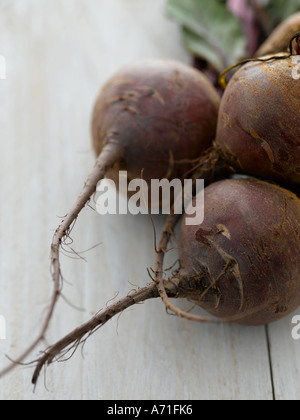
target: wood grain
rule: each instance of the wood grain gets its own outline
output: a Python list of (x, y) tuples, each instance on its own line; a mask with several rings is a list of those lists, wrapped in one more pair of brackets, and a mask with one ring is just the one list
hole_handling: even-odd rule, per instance
[[(0, 115), (0, 178), (1, 186), (0, 215), (0, 315), (6, 317), (7, 339), (0, 341), (0, 368), (7, 364), (6, 354), (16, 358), (36, 336), (51, 295), (49, 246), (54, 229), (73, 203), (94, 161), (90, 140), (90, 118), (94, 101), (101, 86), (110, 75), (125, 63), (145, 57), (170, 58), (188, 62), (189, 58), (181, 45), (179, 28), (164, 16), (164, 0), (149, 1), (145, 0), (1, 0), (0, 5), (0, 54), (6, 58), (7, 78), (0, 81), (1, 110)], [(45, 386), (42, 378), (34, 394), (30, 383), (32, 367), (19, 367), (0, 382), (0, 399), (4, 400), (181, 399), (195, 399), (271, 400), (273, 395), (268, 342), (265, 328), (248, 328), (226, 325), (200, 325), (168, 316), (159, 300), (132, 308), (99, 330), (69, 362), (51, 365), (45, 375)], [(154, 265), (153, 229), (148, 216), (100, 216), (86, 207), (72, 233), (72, 248), (81, 252), (101, 243), (98, 247), (84, 254), (86, 261), (64, 257), (61, 263), (65, 279), (64, 296), (83, 311), (78, 311), (61, 298), (46, 341), (52, 343), (89, 318), (118, 293), (120, 298), (133, 288), (142, 286), (150, 281), (146, 269)], [(299, 359), (296, 354), (300, 344), (290, 338), (290, 319), (273, 326), (269, 330), (275, 393), (281, 399), (299, 396)], [(157, 233), (162, 228), (163, 218), (154, 217)], [(168, 259), (171, 266), (177, 255), (173, 253)], [(29, 361), (46, 347), (40, 346)]]

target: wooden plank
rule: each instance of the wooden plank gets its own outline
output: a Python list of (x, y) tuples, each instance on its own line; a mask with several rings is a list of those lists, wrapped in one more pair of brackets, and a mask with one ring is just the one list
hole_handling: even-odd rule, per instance
[[(53, 231), (76, 197), (94, 160), (90, 144), (89, 126), (92, 107), (100, 86), (116, 70), (125, 63), (144, 57), (165, 57), (188, 61), (188, 57), (180, 43), (180, 34), (177, 26), (166, 19), (163, 13), (165, 1), (131, 0), (16, 0), (0, 3), (0, 52), (7, 60), (7, 80), (0, 82), (1, 109), (0, 114), (0, 176), (2, 199), (0, 203), (0, 314), (6, 317), (8, 340), (0, 342), (0, 368), (6, 364), (4, 353), (16, 358), (37, 334), (52, 291), (49, 269), (49, 246)], [(264, 328), (247, 329), (228, 325), (199, 325), (168, 316), (159, 300), (134, 308), (108, 324), (85, 344), (83, 359), (79, 350), (68, 363), (51, 365), (46, 374), (47, 392), (42, 380), (33, 395), (30, 383), (32, 369), (18, 368), (0, 382), (0, 399), (39, 399), (46, 400), (77, 399), (272, 399), (272, 394), (267, 345)], [(83, 251), (100, 242), (101, 246), (86, 254), (87, 262), (63, 257), (64, 294), (72, 304), (85, 309), (82, 313), (61, 300), (47, 336), (47, 342), (52, 343), (86, 320), (118, 293), (123, 297), (131, 288), (150, 282), (146, 269), (154, 265), (153, 232), (148, 216), (100, 216), (86, 208), (73, 231), (74, 249)], [(163, 218), (155, 217), (157, 232), (162, 228)], [(169, 255), (169, 264), (177, 258)]]
[(300, 362), (299, 357), (300, 343), (299, 338), (297, 339), (293, 338), (292, 331), (296, 327), (295, 335), (299, 336), (299, 328), (296, 326), (300, 323), (298, 318), (297, 324), (292, 324), (293, 318), (300, 315), (300, 308), (292, 315), (283, 320), (269, 326), (270, 347), (275, 395), (276, 400), (300, 400)]

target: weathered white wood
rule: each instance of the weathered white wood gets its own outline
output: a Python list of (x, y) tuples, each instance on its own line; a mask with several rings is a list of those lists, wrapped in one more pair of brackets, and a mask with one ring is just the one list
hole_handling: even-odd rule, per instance
[[(275, 396), (276, 400), (300, 400), (300, 360), (299, 356), (300, 346), (300, 340), (292, 337), (292, 332), (295, 327), (297, 328), (296, 335), (299, 336), (299, 328), (298, 328), (300, 312), (300, 307), (294, 314), (281, 321), (269, 326), (270, 345), (272, 366), (274, 382)], [(295, 316), (298, 316), (297, 324), (292, 324), (292, 321)]]
[[(53, 231), (76, 197), (95, 158), (91, 150), (89, 129), (92, 106), (101, 84), (122, 64), (144, 57), (165, 57), (188, 61), (188, 57), (180, 43), (178, 27), (163, 16), (165, 0), (20, 0), (4, 1), (0, 3), (0, 52), (7, 60), (7, 80), (0, 82), (1, 109), (0, 114), (0, 180), (1, 184), (0, 219), (0, 312), (7, 320), (7, 341), (0, 341), (0, 368), (6, 364), (5, 353), (16, 358), (36, 336), (52, 290), (49, 268), (49, 246)], [(52, 365), (46, 372), (47, 392), (41, 379), (34, 395), (30, 381), (32, 370), (20, 367), (0, 382), (0, 399), (38, 399), (49, 400), (72, 399), (272, 399), (272, 391), (265, 328), (251, 329), (227, 325), (199, 325), (168, 316), (159, 300), (133, 308), (105, 326), (85, 344), (83, 360), (80, 350), (68, 363)], [(61, 299), (47, 337), (49, 343), (56, 341), (105, 305), (118, 292), (120, 297), (136, 286), (141, 286), (150, 281), (146, 269), (154, 265), (153, 232), (148, 216), (100, 216), (87, 208), (81, 216), (73, 233), (74, 249), (83, 252), (101, 241), (102, 245), (86, 254), (87, 262), (63, 258), (63, 271), (66, 281), (63, 294), (75, 305), (84, 308), (85, 312), (77, 311)], [(281, 388), (292, 379), (278, 370), (278, 383)], [(156, 216), (155, 221), (159, 233), (164, 220)], [(274, 353), (273, 357), (281, 364), (281, 355)], [(169, 256), (170, 265), (175, 257)], [(290, 340), (285, 345), (290, 348)]]

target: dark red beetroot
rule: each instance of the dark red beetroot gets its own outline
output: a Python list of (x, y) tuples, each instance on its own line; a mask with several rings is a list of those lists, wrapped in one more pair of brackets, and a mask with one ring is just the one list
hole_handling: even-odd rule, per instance
[[(112, 77), (102, 90), (95, 105), (92, 124), (93, 142), (97, 158), (95, 166), (88, 178), (80, 195), (73, 206), (56, 231), (51, 246), (52, 275), (54, 286), (54, 291), (49, 310), (40, 334), (34, 343), (16, 362), (21, 362), (44, 337), (61, 292), (62, 278), (59, 255), (60, 248), (69, 234), (72, 226), (82, 210), (95, 192), (98, 182), (106, 176), (116, 177), (120, 169), (128, 171), (129, 179), (142, 177), (146, 180), (166, 178), (170, 180), (175, 177), (182, 178), (186, 171), (193, 168), (195, 159), (211, 144), (215, 136), (220, 99), (214, 87), (202, 73), (180, 62), (164, 60), (147, 60), (128, 65)], [(10, 367), (1, 373), (7, 373)]]
[[(292, 193), (277, 186), (253, 179), (247, 180), (224, 180), (209, 186), (205, 192), (205, 222), (201, 225), (188, 227), (183, 218), (181, 236), (179, 244), (181, 268), (176, 276), (163, 283), (167, 298), (186, 298), (196, 303), (216, 317), (224, 321), (247, 325), (263, 325), (278, 320), (294, 311), (300, 304), (300, 200)], [(77, 345), (113, 317), (131, 306), (160, 296), (157, 284), (153, 283), (149, 286), (132, 293), (122, 300), (112, 305), (48, 349), (38, 362), (33, 379), (35, 384), (44, 364), (52, 362), (67, 349)], [(186, 314), (189, 319), (203, 322), (215, 320)], [(174, 311), (174, 306), (167, 301), (167, 308)], [(175, 308), (175, 312), (185, 317), (185, 313)]]
[(205, 198), (205, 220), (201, 226), (186, 226), (183, 220), (180, 243), (181, 276), (191, 276), (192, 282), (196, 272), (198, 273), (195, 281), (199, 281), (199, 297), (195, 299), (194, 289), (191, 293), (191, 299), (215, 316), (224, 319), (231, 319), (236, 323), (247, 325), (257, 325), (266, 324), (278, 320), (294, 311), (300, 304), (300, 200), (292, 193), (277, 186), (252, 179), (247, 180), (228, 180), (215, 183), (206, 189)]
[[(300, 184), (300, 125), (298, 119), (300, 111), (300, 81), (297, 75), (298, 68), (295, 61), (295, 56), (283, 59), (273, 59), (266, 62), (252, 62), (245, 65), (237, 72), (230, 82), (221, 101), (218, 122), (216, 142), (212, 150), (201, 157), (198, 169), (193, 175), (194, 179), (204, 179), (206, 186), (212, 182), (226, 177), (235, 172), (264, 178), (284, 183)], [(166, 295), (162, 287), (163, 263), (165, 252), (173, 230), (179, 218), (171, 214), (167, 219), (159, 244), (156, 265), (156, 279), (161, 286), (159, 290), (167, 303)], [(295, 39), (299, 44), (299, 35)]]
[(224, 93), (221, 103), (218, 125), (216, 144), (232, 156), (236, 171), (283, 182), (300, 183), (300, 126), (299, 122), (300, 102), (300, 80), (294, 78), (296, 67), (292, 57), (287, 59), (270, 61), (265, 63), (257, 62), (246, 64), (235, 74)]
[(141, 178), (141, 173), (143, 169), (143, 178), (149, 183), (151, 179), (176, 178), (181, 179), (187, 170), (191, 168), (191, 164), (182, 165), (183, 161), (196, 159), (210, 146), (215, 137), (220, 99), (215, 89), (204, 75), (191, 67), (179, 62), (164, 60), (147, 60), (134, 63), (124, 68), (111, 79), (101, 91), (94, 109), (92, 128), (94, 149), (98, 157), (106, 146), (111, 142), (118, 145), (122, 152), (122, 156), (108, 172), (107, 176), (117, 180), (120, 170), (127, 170), (129, 179)]
[[(204, 178), (207, 183), (235, 172), (277, 181), (281, 183), (287, 183), (300, 184), (300, 125), (298, 119), (300, 108), (300, 94), (299, 65), (296, 55), (284, 58), (280, 53), (277, 58), (270, 58), (265, 62), (257, 61), (247, 63), (234, 75), (225, 91), (221, 101), (217, 129), (217, 134), (214, 149), (204, 157), (200, 157), (199, 170), (195, 173), (194, 178)], [(299, 43), (299, 35), (296, 39)]]

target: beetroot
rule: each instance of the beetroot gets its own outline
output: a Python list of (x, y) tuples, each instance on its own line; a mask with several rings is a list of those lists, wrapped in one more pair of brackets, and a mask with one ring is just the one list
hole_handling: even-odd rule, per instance
[(93, 142), (95, 152), (98, 157), (110, 143), (117, 145), (121, 152), (121, 157), (107, 170), (106, 175), (117, 182), (120, 170), (127, 170), (129, 181), (136, 178), (140, 178), (143, 170), (143, 179), (150, 183), (151, 179), (176, 178), (182, 179), (185, 172), (191, 168), (191, 164), (183, 163), (198, 158), (204, 150), (211, 146), (215, 136), (220, 99), (215, 89), (203, 74), (189, 66), (178, 62), (165, 60), (150, 60), (132, 63), (113, 76), (103, 88), (98, 98), (94, 109), (92, 126)]
[(59, 251), (62, 243), (68, 237), (71, 226), (96, 190), (98, 182), (108, 175), (114, 179), (119, 170), (127, 170), (129, 178), (140, 177), (147, 181), (164, 177), (171, 179), (175, 177), (182, 178), (186, 170), (194, 166), (193, 160), (211, 144), (216, 132), (216, 125), (220, 99), (214, 87), (202, 73), (180, 62), (164, 60), (147, 60), (129, 65), (121, 70), (110, 79), (100, 92), (94, 108), (92, 123), (93, 144), (97, 157), (96, 163), (79, 197), (55, 233), (51, 247), (53, 278), (55, 288), (50, 309), (43, 332), (49, 323), (61, 289), (61, 271), (59, 257)]
[(191, 299), (215, 316), (225, 319), (231, 319), (236, 323), (247, 325), (261, 325), (276, 321), (294, 311), (300, 304), (300, 236), (300, 200), (292, 193), (275, 185), (252, 179), (247, 180), (227, 180), (216, 183), (207, 188), (205, 196), (205, 222), (200, 226), (187, 226), (183, 220), (180, 246), (181, 254), (181, 269), (180, 276), (194, 278), (196, 272), (200, 291), (198, 299), (191, 293)]
[[(242, 174), (252, 175), (286, 184), (300, 185), (300, 127), (297, 120), (298, 112), (300, 108), (300, 91), (299, 76), (295, 77), (298, 69), (292, 50), (294, 41), (299, 45), (300, 34), (296, 34), (290, 42), (290, 56), (286, 55), (284, 59), (281, 54), (275, 58), (265, 58), (261, 61), (247, 63), (237, 72), (230, 82), (222, 98), (219, 115), (216, 140), (213, 148), (202, 156), (197, 171), (193, 174), (194, 179), (200, 178), (204, 179), (206, 186), (219, 179), (225, 178), (236, 172)], [(159, 285), (159, 291), (167, 307), (170, 303), (163, 287), (163, 262), (168, 243), (178, 219), (176, 215), (171, 214), (167, 219), (160, 241), (156, 263), (156, 280)], [(189, 316), (174, 308), (174, 312), (182, 316)]]
[[(179, 246), (180, 254), (180, 270), (169, 280), (163, 283), (164, 292), (168, 298), (187, 298), (203, 308), (220, 320), (246, 325), (263, 325), (278, 320), (294, 311), (300, 304), (300, 232), (299, 228), (300, 212), (300, 200), (291, 192), (275, 185), (254, 179), (224, 180), (213, 184), (205, 190), (205, 222), (200, 226), (187, 226), (183, 217)], [(45, 363), (49, 364), (60, 355), (76, 346), (114, 316), (131, 306), (152, 298), (160, 297), (158, 284), (154, 283), (149, 286), (132, 293), (122, 300), (112, 305), (48, 349), (38, 362), (32, 381), (36, 383), (42, 367)], [(216, 321), (216, 318), (202, 318), (180, 311), (168, 302), (168, 309), (197, 322)]]
[[(166, 178), (170, 180), (174, 178), (182, 179), (185, 173), (193, 168), (194, 160), (207, 148), (211, 145), (215, 135), (220, 99), (218, 93), (206, 77), (198, 70), (179, 62), (167, 60), (147, 60), (128, 65), (113, 76), (102, 89), (94, 108), (92, 124), (93, 144), (97, 157), (96, 163), (86, 182), (80, 195), (69, 212), (55, 232), (51, 246), (52, 277), (54, 285), (54, 290), (48, 313), (39, 336), (30, 347), (16, 362), (21, 362), (44, 337), (62, 289), (62, 277), (59, 254), (60, 249), (69, 235), (73, 224), (96, 190), (98, 182), (107, 176), (114, 180), (120, 169), (128, 171), (129, 181), (136, 177), (146, 180)], [(1, 373), (6, 373), (11, 367)]]
[(294, 65), (292, 56), (290, 58), (263, 63), (259, 62), (249, 63), (242, 67), (235, 75), (225, 91), (221, 104), (218, 123), (216, 145), (231, 156), (231, 163), (237, 172), (253, 175), (283, 182), (300, 183), (300, 125), (298, 121), (298, 115), (300, 108), (300, 82), (293, 78)]

